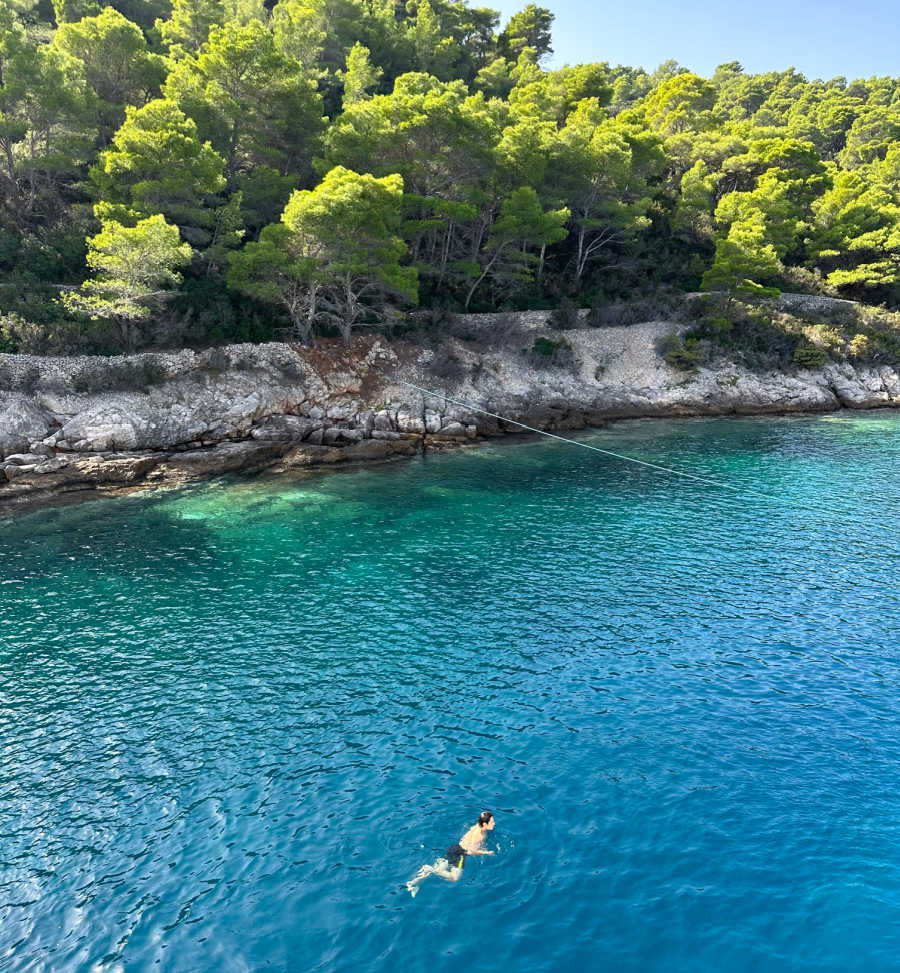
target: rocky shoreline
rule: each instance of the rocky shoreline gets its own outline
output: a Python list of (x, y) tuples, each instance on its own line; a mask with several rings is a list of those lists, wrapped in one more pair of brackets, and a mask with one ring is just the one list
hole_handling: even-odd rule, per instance
[[(222, 474), (303, 470), (333, 465), (382, 462), (480, 439), (522, 432), (520, 428), (409, 387), (408, 382), (543, 430), (573, 430), (627, 417), (797, 413), (900, 406), (900, 369), (835, 363), (819, 369), (757, 373), (727, 360), (689, 374), (670, 367), (658, 351), (662, 340), (682, 328), (664, 321), (609, 328), (553, 330), (544, 311), (513, 315), (469, 315), (441, 342), (390, 341), (379, 337), (358, 338), (349, 346), (329, 340), (309, 349), (277, 343), (110, 358), (42, 358), (0, 354), (0, 515), (9, 516), (38, 505), (155, 486), (176, 485)], [(566, 354), (545, 360), (531, 350), (538, 335), (559, 344)]]

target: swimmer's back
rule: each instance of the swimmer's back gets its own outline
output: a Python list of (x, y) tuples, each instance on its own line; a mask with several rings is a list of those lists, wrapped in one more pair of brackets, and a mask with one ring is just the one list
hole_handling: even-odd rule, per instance
[(482, 830), (477, 824), (469, 829), (460, 841), (459, 844), (467, 854), (478, 850), (482, 844), (484, 839), (484, 835)]

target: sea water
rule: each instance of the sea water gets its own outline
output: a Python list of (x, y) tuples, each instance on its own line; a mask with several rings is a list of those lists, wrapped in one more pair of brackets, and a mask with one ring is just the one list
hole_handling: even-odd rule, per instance
[[(900, 414), (868, 413), (804, 418), (627, 422), (579, 437), (583, 442), (720, 481), (731, 489), (669, 475), (547, 439), (440, 454), (366, 471), (218, 483), (45, 510), (0, 523), (0, 967), (11, 971), (522, 971), (880, 971), (900, 965), (900, 632), (898, 624)], [(497, 815), (488, 857), (469, 859), (457, 885), (429, 877), (414, 900), (404, 886), (421, 864), (435, 861), (487, 807)]]

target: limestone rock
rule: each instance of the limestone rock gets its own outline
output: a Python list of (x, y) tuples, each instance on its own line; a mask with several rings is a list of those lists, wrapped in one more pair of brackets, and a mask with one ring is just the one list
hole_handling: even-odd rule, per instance
[(320, 425), (308, 418), (292, 415), (278, 414), (280, 415), (270, 415), (252, 429), (251, 435), (254, 439), (298, 442), (304, 439)]
[(19, 466), (34, 465), (38, 463), (42, 460), (42, 456), (32, 453), (20, 453), (9, 455), (5, 457), (5, 463)]
[(51, 429), (51, 418), (30, 398), (22, 394), (12, 393), (4, 395), (0, 392), (0, 457), (27, 449), (33, 442), (43, 440)]
[(34, 469), (35, 473), (44, 475), (50, 473), (54, 473), (69, 466), (69, 459), (62, 457), (50, 457), (37, 464)]
[(364, 410), (358, 414), (356, 418), (357, 428), (361, 430), (363, 434), (363, 438), (370, 438), (375, 426), (375, 412), (372, 410)]
[(349, 404), (329, 407), (326, 412), (326, 418), (333, 420), (344, 421), (350, 419), (353, 413)]
[(8, 456), (4, 461), (4, 471), (8, 480), (12, 481), (28, 474), (44, 474), (56, 472), (68, 466), (70, 460), (63, 458), (48, 458), (43, 456), (26, 454)]
[(68, 476), (73, 481), (91, 482), (99, 484), (130, 484), (141, 481), (158, 463), (157, 457), (139, 454), (105, 457), (79, 457), (71, 460), (64, 476)]
[(358, 462), (368, 462), (382, 460), (395, 455), (402, 454), (404, 443), (400, 443), (381, 440), (365, 440), (358, 443), (345, 447), (343, 451), (345, 461)]
[(318, 445), (304, 444), (289, 451), (281, 459), (280, 468), (284, 470), (339, 463), (343, 460), (343, 450), (336, 447)]
[(833, 391), (842, 405), (848, 408), (859, 409), (886, 406), (900, 402), (900, 381), (896, 372), (890, 369), (855, 369), (846, 365), (833, 365), (826, 369)]
[(9, 463), (3, 466), (3, 471), (7, 480), (11, 482), (33, 472), (35, 468), (35, 464), (21, 464)]
[(187, 478), (200, 478), (230, 472), (261, 469), (279, 459), (285, 451), (285, 445), (273, 442), (259, 441), (248, 441), (233, 443), (224, 443), (207, 449), (191, 450), (169, 455), (160, 466), (162, 472), (175, 475), (181, 475)]
[(426, 425), (420, 417), (401, 412), (397, 412), (396, 427), (399, 431), (409, 433), (424, 434), (426, 431)]
[(422, 449), (424, 441), (424, 436), (415, 434), (403, 436), (401, 440), (391, 443), (394, 453), (398, 455), (411, 456), (419, 453)]
[(466, 438), (467, 434), (466, 427), (458, 422), (448, 422), (443, 425), (439, 431), (440, 436)]
[(374, 414), (373, 421), (373, 431), (393, 431), (393, 425), (391, 416), (389, 412), (384, 410), (380, 410)]
[[(38, 367), (42, 374), (35, 395), (0, 392), (0, 500), (29, 492), (126, 486), (142, 482), (178, 481), (242, 470), (305, 468), (335, 463), (372, 462), (417, 452), (427, 434), (430, 448), (447, 448), (476, 436), (520, 433), (521, 427), (474, 410), (479, 409), (549, 431), (574, 429), (619, 417), (774, 413), (900, 405), (900, 368), (841, 362), (820, 369), (752, 372), (736, 361), (723, 360), (688, 373), (673, 368), (658, 354), (659, 340), (690, 326), (661, 320), (620, 327), (554, 330), (545, 311), (510, 315), (472, 315), (465, 321), (467, 339), (443, 338), (440, 350), (411, 342), (355, 337), (350, 346), (324, 338), (315, 348), (297, 350), (282, 344), (231, 346), (216, 356), (190, 351), (153, 353), (165, 368), (165, 384), (127, 391), (73, 392), (73, 378), (81, 369), (108, 369), (111, 359), (14, 357), (13, 370)], [(541, 362), (522, 352), (540, 334), (565, 339), (572, 352), (565, 364)], [(447, 387), (435, 368), (451, 359), (459, 364), (452, 384), (455, 403), (409, 389), (408, 381), (424, 388)]]
[(98, 451), (112, 449), (133, 449), (141, 445), (140, 420), (138, 416), (114, 405), (99, 404), (76, 415), (64, 425), (60, 432), (60, 438), (72, 442), (75, 451)]
[(111, 486), (115, 487), (126, 486), (141, 482), (158, 461), (155, 457), (144, 455), (109, 456), (86, 456), (45, 460), (40, 464), (32, 466), (10, 466), (6, 468), (13, 473), (7, 476), (8, 483), (0, 487), (0, 500), (26, 496), (32, 493), (43, 495)]

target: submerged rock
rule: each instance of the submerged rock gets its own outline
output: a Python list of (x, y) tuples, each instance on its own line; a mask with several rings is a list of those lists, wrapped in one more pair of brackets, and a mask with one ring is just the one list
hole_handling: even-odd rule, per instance
[(327, 465), (340, 462), (342, 458), (342, 452), (338, 447), (311, 444), (307, 444), (292, 449), (283, 456), (277, 468), (278, 471), (321, 465)]
[(394, 440), (370, 439), (342, 447), (307, 444), (293, 448), (283, 455), (280, 462), (272, 469), (283, 472), (287, 470), (350, 462), (377, 462), (397, 456), (412, 456), (422, 448), (422, 436), (400, 437)]

